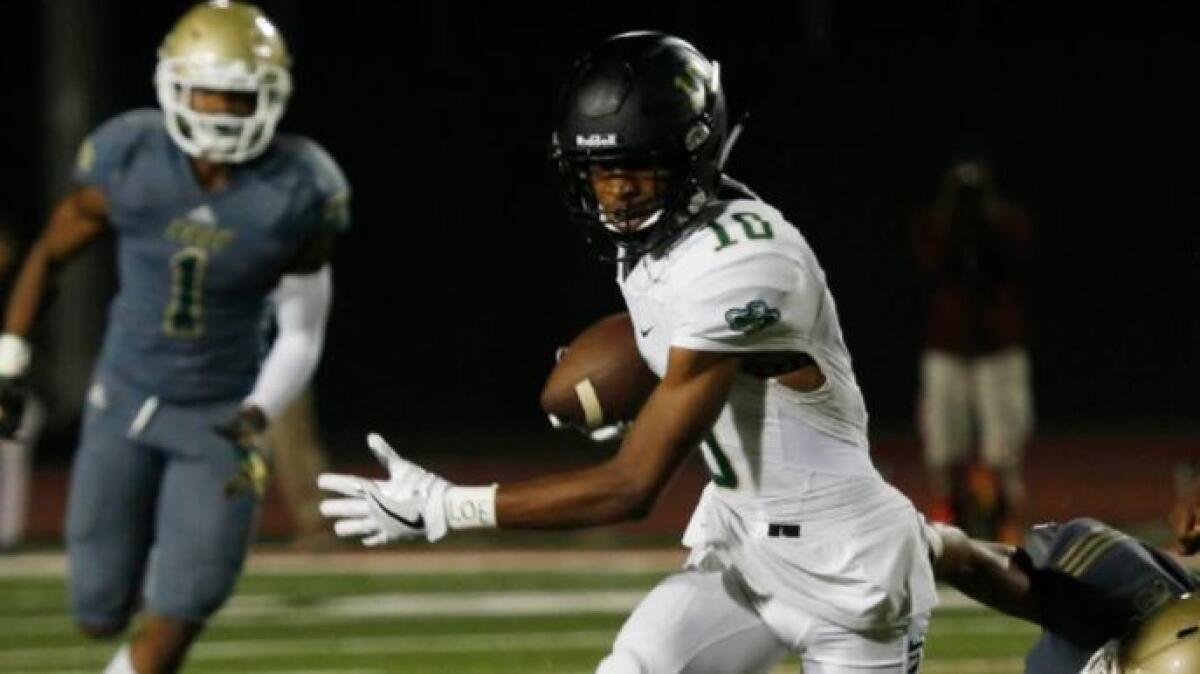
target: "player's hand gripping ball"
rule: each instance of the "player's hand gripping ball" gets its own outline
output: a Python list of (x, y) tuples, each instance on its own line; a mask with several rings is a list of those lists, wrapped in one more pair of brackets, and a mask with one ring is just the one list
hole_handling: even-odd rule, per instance
[(599, 441), (618, 437), (625, 424), (632, 421), (657, 384), (658, 379), (645, 364), (639, 353), (633, 323), (627, 313), (619, 313), (604, 318), (588, 327), (559, 352), (559, 357), (542, 390), (540, 403), (556, 428), (575, 428)]

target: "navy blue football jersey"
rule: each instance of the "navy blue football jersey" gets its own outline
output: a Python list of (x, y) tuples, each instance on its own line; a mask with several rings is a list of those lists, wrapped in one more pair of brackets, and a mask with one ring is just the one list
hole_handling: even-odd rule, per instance
[(109, 206), (109, 222), (116, 236), (119, 289), (110, 307), (108, 326), (97, 370), (103, 376), (116, 376), (150, 395), (178, 402), (236, 398), (248, 394), (260, 364), (260, 326), (270, 293), (304, 242), (323, 232), (340, 231), (349, 225), (349, 187), (339, 167), (323, 149), (307, 138), (280, 134), (262, 157), (236, 167), (227, 186), (213, 192), (205, 191), (194, 174), (188, 156), (171, 141), (158, 109), (139, 109), (117, 116), (96, 129), (80, 148), (75, 174), (76, 184), (94, 186), (103, 191)]
[(1110, 640), (1119, 638), (1131, 624), (1142, 619), (1169, 599), (1196, 590), (1196, 584), (1190, 575), (1170, 558), (1138, 540), (1093, 519), (1076, 519), (1064, 524), (1041, 525), (1032, 529), (1018, 561), (1042, 572), (1054, 573), (1075, 585), (1087, 600), (1054, 608), (1072, 628), (1072, 634), (1045, 631), (1026, 657), (1026, 673), (1031, 674), (1059, 674), (1080, 672), (1094, 652)]

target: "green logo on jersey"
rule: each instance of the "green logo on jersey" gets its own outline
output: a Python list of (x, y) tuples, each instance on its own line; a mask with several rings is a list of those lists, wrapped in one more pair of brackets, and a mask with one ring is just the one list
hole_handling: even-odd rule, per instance
[(728, 309), (725, 314), (725, 320), (732, 329), (747, 334), (751, 334), (759, 331), (779, 321), (782, 313), (777, 309), (771, 307), (763, 300), (752, 300), (745, 307)]

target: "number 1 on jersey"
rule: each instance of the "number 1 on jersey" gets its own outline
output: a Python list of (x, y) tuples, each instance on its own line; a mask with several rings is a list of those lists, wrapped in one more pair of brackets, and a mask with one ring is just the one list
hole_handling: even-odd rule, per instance
[(202, 292), (208, 254), (205, 249), (194, 247), (188, 247), (179, 251), (170, 259), (171, 289), (170, 300), (165, 312), (163, 327), (165, 334), (176, 337), (195, 337), (203, 333), (202, 312)]

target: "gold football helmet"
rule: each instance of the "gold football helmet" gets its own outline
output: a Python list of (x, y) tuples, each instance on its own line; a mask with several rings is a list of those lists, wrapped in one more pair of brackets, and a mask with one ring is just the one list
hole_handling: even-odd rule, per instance
[(1200, 595), (1190, 594), (1177, 599), (1171, 600), (1153, 613), (1121, 641), (1117, 656), (1119, 674), (1191, 674), (1200, 671)]
[[(155, 81), (159, 102), (164, 111), (167, 129), (175, 143), (190, 155), (212, 161), (238, 163), (257, 157), (266, 149), (284, 112), (291, 91), (290, 58), (284, 41), (272, 22), (255, 6), (229, 0), (212, 0), (189, 10), (169, 32), (159, 50)], [(200, 111), (192, 104), (195, 89), (245, 93), (254, 96), (254, 110), (246, 115)]]

